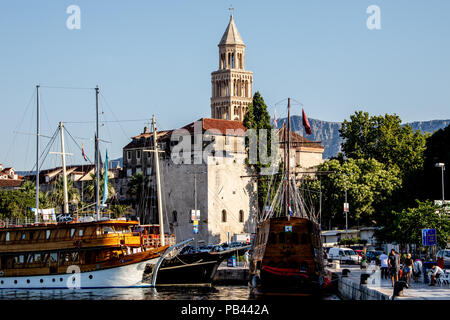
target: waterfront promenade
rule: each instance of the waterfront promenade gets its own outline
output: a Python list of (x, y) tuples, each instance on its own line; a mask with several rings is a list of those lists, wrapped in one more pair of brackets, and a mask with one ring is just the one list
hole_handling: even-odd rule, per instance
[[(338, 277), (338, 288), (339, 292), (345, 299), (364, 300), (392, 300), (393, 290), (391, 280), (381, 279), (379, 268), (372, 270), (361, 270), (359, 266), (353, 266), (341, 265), (340, 269), (326, 268), (331, 273), (335, 273)], [(437, 286), (433, 286), (423, 283), (423, 276), (418, 283), (411, 279), (411, 287), (403, 289), (403, 296), (395, 296), (395, 300), (450, 300), (450, 285)], [(367, 284), (361, 284), (361, 273), (371, 273), (371, 277), (367, 278)], [(342, 277), (342, 270), (347, 269), (351, 272), (346, 277)]]

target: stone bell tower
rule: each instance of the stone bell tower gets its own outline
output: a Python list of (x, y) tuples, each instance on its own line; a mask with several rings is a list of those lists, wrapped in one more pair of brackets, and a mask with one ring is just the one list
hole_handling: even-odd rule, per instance
[(212, 90), (211, 105), (211, 118), (219, 119), (243, 121), (249, 103), (252, 103), (253, 72), (245, 70), (245, 45), (240, 35), (234, 22), (233, 15), (231, 15), (229, 23), (218, 46), (219, 48), (219, 70), (212, 72), (211, 77)]

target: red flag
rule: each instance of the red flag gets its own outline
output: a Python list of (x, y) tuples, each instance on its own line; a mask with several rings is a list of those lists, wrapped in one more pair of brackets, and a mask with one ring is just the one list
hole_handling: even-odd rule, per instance
[(83, 157), (85, 161), (88, 161), (84, 151), (83, 144), (81, 144), (82, 154)]
[(303, 125), (305, 128), (306, 133), (309, 135), (311, 134), (311, 128), (305, 113), (302, 107), (302, 115), (303, 121)]

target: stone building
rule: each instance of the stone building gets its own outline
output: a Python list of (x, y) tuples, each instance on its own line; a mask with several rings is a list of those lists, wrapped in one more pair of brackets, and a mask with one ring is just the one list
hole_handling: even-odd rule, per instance
[(234, 22), (233, 16), (231, 14), (229, 23), (218, 46), (219, 48), (219, 70), (212, 72), (211, 77), (212, 92), (211, 103), (211, 118), (242, 121), (247, 110), (248, 104), (252, 102), (253, 82), (253, 72), (245, 70), (245, 45), (240, 35)]
[[(247, 156), (244, 146), (246, 129), (243, 125), (242, 121), (253, 96), (253, 73), (245, 70), (245, 45), (231, 15), (229, 23), (219, 44), (219, 70), (212, 73), (211, 118), (202, 118), (179, 129), (161, 131), (157, 131), (159, 149), (164, 151), (160, 159), (165, 232), (175, 233), (178, 241), (194, 237), (191, 210), (196, 209), (200, 210), (200, 215), (198, 239), (210, 243), (224, 242), (237, 235), (249, 235), (255, 232), (255, 219), (257, 211), (257, 192), (255, 174), (244, 162)], [(153, 184), (153, 153), (144, 151), (153, 149), (153, 136), (147, 127), (142, 133), (132, 138), (131, 142), (123, 148), (123, 181), (119, 199), (126, 194), (126, 181), (138, 172), (149, 178), (148, 186)], [(307, 168), (311, 170), (322, 162), (323, 146), (308, 140), (291, 131), (292, 150), (291, 163), (295, 168)], [(148, 215), (152, 217), (152, 222), (157, 223), (155, 212), (156, 208), (150, 208)], [(282, 136), (280, 129), (278, 133), (281, 140)]]

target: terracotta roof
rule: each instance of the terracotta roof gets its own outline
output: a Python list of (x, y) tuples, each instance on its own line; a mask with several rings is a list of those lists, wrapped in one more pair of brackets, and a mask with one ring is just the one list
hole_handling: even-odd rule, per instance
[[(320, 142), (315, 142), (311, 141), (297, 133), (290, 131), (290, 136), (291, 148), (298, 149), (296, 148), (306, 147), (311, 148), (324, 149), (324, 146), (319, 143)], [(284, 128), (282, 128), (278, 130), (278, 134), (279, 140), (280, 142), (284, 141)], [(281, 147), (284, 147), (284, 144), (281, 144)]]
[[(142, 133), (138, 135), (133, 137), (132, 136), (132, 141), (126, 145), (123, 149), (129, 149), (147, 147), (151, 147), (153, 144), (153, 133)], [(159, 142), (163, 141), (169, 138), (173, 130), (165, 130), (163, 131), (157, 131), (157, 138)]]
[(189, 124), (182, 128), (187, 130), (191, 133), (194, 132), (194, 126), (196, 123), (201, 121), (202, 127), (202, 131), (204, 132), (207, 130), (216, 130), (222, 134), (226, 134), (235, 133), (232, 135), (244, 136), (247, 129), (244, 127), (243, 122), (239, 121), (228, 120), (216, 119), (206, 118), (202, 118), (198, 120)]
[(22, 185), (23, 181), (24, 180), (12, 179), (0, 179), (0, 188), (10, 188), (19, 187)]

